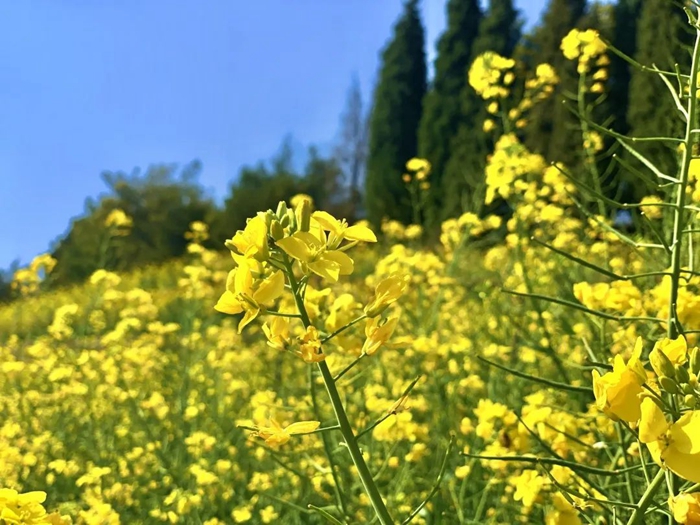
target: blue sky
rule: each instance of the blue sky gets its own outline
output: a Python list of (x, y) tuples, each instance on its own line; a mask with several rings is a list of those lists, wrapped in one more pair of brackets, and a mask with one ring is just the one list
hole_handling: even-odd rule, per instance
[[(357, 74), (367, 101), (377, 72), (379, 54), (401, 9), (402, 0), (206, 0), (202, 2), (171, 0), (0, 0), (0, 225), (0, 268), (7, 268), (15, 258), (25, 264), (68, 229), (71, 218), (82, 214), (86, 197), (98, 195), (106, 189), (99, 175), (104, 171), (126, 171), (156, 163), (185, 163), (198, 158), (204, 163), (200, 183), (221, 199), (241, 166), (272, 156), (288, 133), (300, 144), (329, 144), (335, 135), (352, 75)], [(430, 60), (434, 58), (435, 41), (444, 27), (444, 0), (422, 0)], [(522, 0), (516, 3), (530, 23), (537, 19), (546, 0)]]

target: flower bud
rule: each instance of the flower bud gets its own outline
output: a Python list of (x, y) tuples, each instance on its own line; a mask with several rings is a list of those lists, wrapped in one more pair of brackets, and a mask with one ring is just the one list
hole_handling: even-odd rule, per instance
[(696, 375), (700, 374), (700, 350), (698, 347), (694, 347), (690, 352), (689, 363), (690, 361), (690, 372)]
[(691, 408), (691, 409), (696, 407), (697, 403), (697, 398), (693, 395), (689, 395), (684, 396), (684, 401), (687, 407)]
[(263, 218), (268, 229), (268, 231), (270, 226), (272, 222), (272, 221), (276, 219), (276, 215), (275, 214), (272, 210), (269, 210), (263, 214)]
[(655, 348), (650, 354), (649, 358), (651, 365), (657, 376), (675, 377), (676, 371), (672, 363), (665, 353), (657, 348)]
[(675, 380), (670, 378), (666, 376), (659, 376), (658, 381), (662, 388), (667, 392), (673, 394), (680, 394), (681, 390)]
[(687, 383), (681, 386), (682, 392), (685, 394), (693, 394), (694, 392), (694, 387)]
[(278, 220), (273, 220), (271, 223), (269, 231), (270, 231), (270, 234), (275, 241), (279, 240), (283, 238), (285, 234), (284, 229), (281, 224)]
[(277, 207), (275, 214), (278, 219), (278, 220), (282, 221), (286, 214), (288, 209), (287, 205), (285, 201), (280, 201)]
[(295, 213), (297, 219), (298, 225), (298, 230), (303, 232), (307, 232), (310, 230), (311, 208), (311, 203), (307, 199), (303, 199), (296, 208)]
[(675, 376), (678, 381), (680, 384), (687, 383), (689, 382), (690, 378), (688, 370), (683, 366), (678, 366), (678, 365), (674, 368), (676, 368), (675, 373), (676, 371)]

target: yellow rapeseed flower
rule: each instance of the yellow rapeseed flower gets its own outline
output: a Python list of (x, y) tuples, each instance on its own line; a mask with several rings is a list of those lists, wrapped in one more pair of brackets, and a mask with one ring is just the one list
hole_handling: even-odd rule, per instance
[(620, 354), (616, 355), (613, 364), (613, 370), (601, 376), (597, 370), (593, 370), (593, 388), (597, 407), (611, 417), (620, 419), (629, 422), (636, 422), (640, 417), (640, 400), (638, 396), (642, 391), (642, 386), (646, 380), (646, 373), (640, 360), (642, 349), (642, 339), (638, 337), (630, 360), (626, 364)]
[(306, 434), (314, 431), (320, 427), (320, 421), (315, 421), (295, 422), (283, 428), (275, 419), (269, 419), (270, 426), (264, 427), (257, 427), (254, 435), (263, 438), (267, 445), (275, 447), (285, 444), (290, 440), (292, 435)]
[(674, 518), (679, 524), (688, 525), (700, 525), (700, 491), (693, 493), (682, 493), (675, 496), (669, 497), (668, 503)]
[(383, 320), (379, 317), (372, 318), (367, 320), (365, 331), (366, 340), (361, 351), (368, 355), (372, 355), (383, 345), (387, 342), (392, 335), (398, 323), (399, 317), (396, 315)]
[(641, 418), (639, 426), (639, 438), (641, 442), (646, 444), (655, 462), (661, 466), (667, 468), (682, 478), (700, 484), (700, 411), (690, 411), (685, 413), (674, 423), (670, 424), (662, 411), (652, 399), (646, 398), (642, 401), (641, 410)]
[(366, 315), (371, 318), (379, 315), (398, 299), (405, 291), (410, 278), (408, 275), (400, 275), (394, 274), (384, 279), (378, 283), (375, 289), (375, 295), (371, 302), (364, 309)]
[(240, 322), (238, 328), (239, 333), (267, 307), (271, 305), (284, 292), (284, 275), (282, 271), (277, 271), (267, 278), (262, 279), (254, 277), (252, 269), (253, 265), (243, 260), (238, 267), (230, 272), (227, 281), (226, 290), (215, 306), (215, 310), (228, 314), (233, 314), (245, 313)]

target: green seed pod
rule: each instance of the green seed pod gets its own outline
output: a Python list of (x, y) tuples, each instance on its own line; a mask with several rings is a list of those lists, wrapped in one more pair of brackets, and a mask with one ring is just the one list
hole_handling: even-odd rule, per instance
[(697, 405), (697, 398), (693, 395), (686, 395), (684, 398), (685, 405), (692, 409), (696, 407)]
[(684, 367), (679, 365), (675, 367), (675, 376), (680, 384), (687, 383), (689, 382), (690, 376), (688, 370)]
[(283, 238), (285, 233), (280, 221), (276, 220), (273, 220), (270, 226), (270, 234), (272, 238), (276, 241)]
[(700, 350), (698, 347), (694, 347), (690, 352), (689, 361), (690, 371), (697, 376), (700, 374)]
[(666, 376), (659, 376), (658, 379), (659, 383), (664, 390), (669, 393), (674, 394), (680, 394), (681, 390), (675, 380), (670, 378)]
[(652, 367), (657, 375), (659, 376), (675, 377), (676, 373), (674, 365), (664, 353), (661, 350), (655, 349), (650, 353), (649, 359)]

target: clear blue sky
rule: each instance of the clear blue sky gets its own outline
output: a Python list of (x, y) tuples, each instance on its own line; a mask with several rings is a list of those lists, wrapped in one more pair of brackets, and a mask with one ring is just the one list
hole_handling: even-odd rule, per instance
[[(204, 163), (200, 182), (220, 199), (241, 166), (272, 156), (287, 133), (303, 144), (328, 144), (334, 138), (352, 74), (357, 73), (367, 101), (376, 75), (379, 54), (401, 9), (402, 0), (189, 0), (0, 0), (0, 269), (18, 258), (24, 263), (49, 248), (51, 242), (66, 231), (72, 218), (83, 213), (86, 196), (97, 196), (106, 189), (99, 176), (102, 171), (127, 171), (154, 163), (186, 163), (196, 158)], [(424, 21), (427, 27), (429, 59), (433, 60), (435, 43), (444, 26), (444, 0), (423, 0)], [(546, 0), (522, 0), (516, 3), (530, 23), (536, 20)]]

